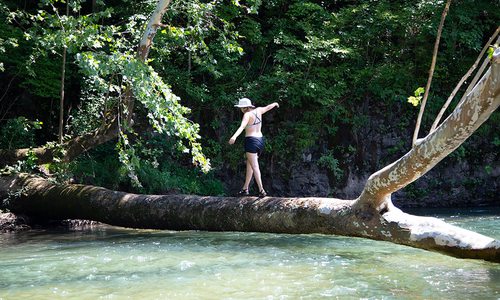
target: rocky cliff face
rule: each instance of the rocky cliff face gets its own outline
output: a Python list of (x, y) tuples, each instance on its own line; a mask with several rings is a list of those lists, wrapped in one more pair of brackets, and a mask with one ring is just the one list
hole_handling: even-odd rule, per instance
[[(319, 158), (324, 154), (319, 150), (299, 154), (300, 160), (269, 169), (268, 153), (261, 158), (261, 168), (265, 189), (273, 196), (301, 197), (313, 196), (324, 197), (333, 197), (343, 199), (353, 199), (359, 196), (368, 177), (374, 172), (398, 159), (410, 149), (411, 132), (400, 132), (396, 126), (388, 125), (388, 120), (382, 117), (372, 116), (366, 125), (355, 133), (349, 128), (338, 143), (342, 145), (355, 145), (351, 154), (339, 158), (339, 167), (343, 173), (340, 178), (327, 169), (318, 164)], [(403, 208), (434, 207), (500, 206), (500, 153), (489, 135), (476, 134), (421, 178), (393, 195), (392, 200), (395, 205)], [(244, 179), (244, 164), (238, 171), (229, 175), (225, 174), (222, 179), (228, 186), (227, 190), (233, 192), (240, 189)], [(316, 149), (326, 149), (322, 145)]]

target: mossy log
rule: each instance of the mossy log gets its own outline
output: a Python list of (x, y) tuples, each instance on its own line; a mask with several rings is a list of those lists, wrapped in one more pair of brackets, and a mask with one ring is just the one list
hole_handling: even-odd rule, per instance
[(287, 198), (267, 197), (263, 198), (249, 197), (209, 197), (189, 195), (141, 195), (114, 191), (99, 187), (75, 184), (56, 184), (42, 178), (26, 174), (0, 176), (0, 197), (8, 200), (10, 210), (15, 213), (21, 213), (38, 218), (53, 219), (89, 219), (113, 225), (138, 228), (182, 230), (233, 231), (287, 233), (299, 234), (318, 233), (360, 237), (386, 241), (439, 252), (458, 257), (483, 259), (500, 263), (500, 242), (491, 238), (447, 224), (437, 218), (421, 217), (409, 215), (390, 205), (386, 211), (370, 210), (360, 211), (354, 207), (356, 200), (344, 200), (329, 198)]

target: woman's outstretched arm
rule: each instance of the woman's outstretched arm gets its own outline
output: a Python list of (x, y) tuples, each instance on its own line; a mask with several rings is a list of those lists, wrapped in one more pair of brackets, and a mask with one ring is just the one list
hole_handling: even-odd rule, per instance
[(273, 103), (268, 105), (264, 107), (260, 107), (262, 115), (263, 114), (267, 112), (276, 107), (279, 108), (279, 104), (276, 102)]

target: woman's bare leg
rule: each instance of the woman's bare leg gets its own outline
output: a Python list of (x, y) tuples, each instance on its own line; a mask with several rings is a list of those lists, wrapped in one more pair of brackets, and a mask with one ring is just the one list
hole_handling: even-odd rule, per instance
[(250, 183), (254, 173), (249, 160), (247, 156), (246, 165), (246, 174), (245, 181), (244, 185), (242, 189), (244, 190), (248, 190), (249, 189), (249, 185)]
[(257, 185), (259, 189), (259, 192), (264, 191), (263, 185), (262, 183), (260, 170), (258, 162), (258, 155), (255, 153), (250, 153), (246, 152), (247, 160), (247, 164), (249, 161), (252, 171), (253, 169), (253, 174)]

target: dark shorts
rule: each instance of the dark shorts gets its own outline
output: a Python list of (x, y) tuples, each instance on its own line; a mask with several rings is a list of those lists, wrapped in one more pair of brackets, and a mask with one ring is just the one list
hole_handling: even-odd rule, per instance
[(245, 137), (244, 148), (246, 153), (247, 152), (252, 153), (256, 153), (260, 156), (262, 153), (264, 149), (265, 145), (265, 141), (264, 137), (255, 137), (249, 136), (251, 137)]

